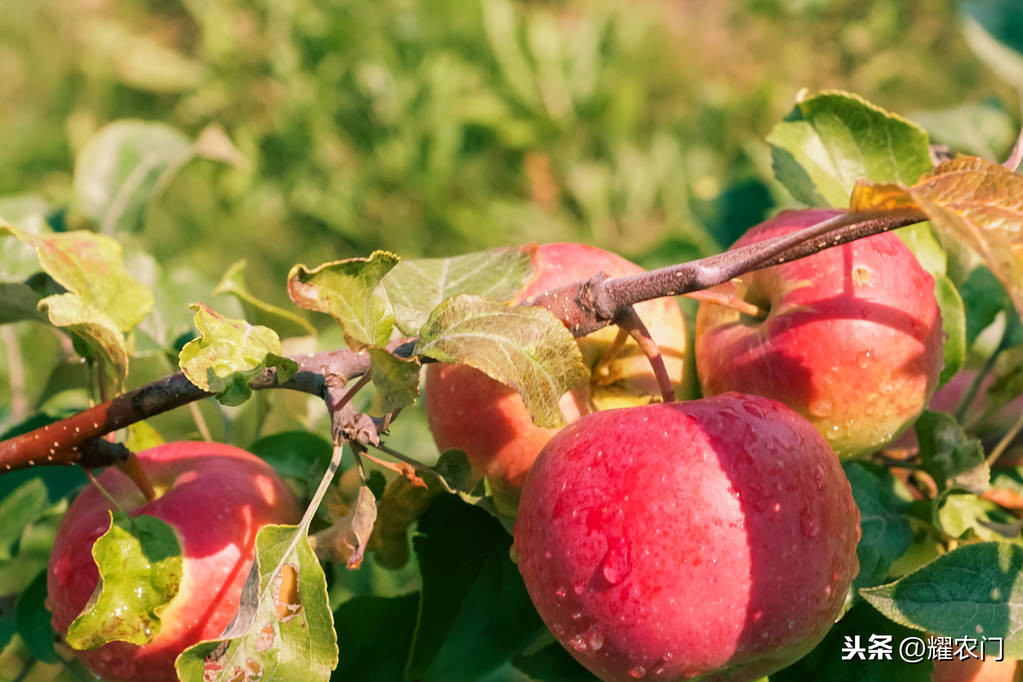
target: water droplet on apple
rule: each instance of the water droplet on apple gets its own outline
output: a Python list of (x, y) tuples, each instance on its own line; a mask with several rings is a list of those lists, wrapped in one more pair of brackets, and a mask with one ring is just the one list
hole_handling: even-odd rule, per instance
[(581, 611), (577, 611), (571, 615), (572, 620), (574, 621), (578, 621), (582, 620), (583, 615)]
[(800, 527), (804, 535), (809, 538), (815, 537), (819, 531), (819, 523), (817, 519), (809, 508), (803, 510), (800, 517)]
[(555, 596), (561, 599), (565, 599), (567, 592), (564, 587), (558, 587), (555, 592)]
[(638, 665), (629, 670), (629, 674), (631, 678), (638, 679), (643, 679), (646, 675), (646, 669), (642, 666)]
[(591, 626), (584, 634), (584, 638), (591, 651), (595, 652), (601, 649), (605, 640), (603, 634), (598, 630), (596, 626)]
[(554, 623), (551, 629), (554, 634), (559, 636), (564, 634), (565, 630), (564, 626), (558, 623)]
[(573, 589), (576, 595), (582, 595), (585, 590), (585, 585), (581, 582), (574, 584)]
[(569, 640), (569, 644), (574, 650), (578, 652), (582, 652), (587, 650), (587, 645), (582, 636), (577, 634)]
[(819, 418), (826, 418), (831, 415), (833, 407), (831, 401), (825, 398), (812, 401), (809, 406), (809, 411), (812, 416)]
[(605, 580), (612, 585), (617, 585), (625, 579), (631, 570), (628, 545), (623, 538), (608, 538), (608, 548), (601, 564), (601, 571)]
[(544, 552), (544, 558), (547, 560), (551, 560), (553, 556), (552, 551), (548, 550)]

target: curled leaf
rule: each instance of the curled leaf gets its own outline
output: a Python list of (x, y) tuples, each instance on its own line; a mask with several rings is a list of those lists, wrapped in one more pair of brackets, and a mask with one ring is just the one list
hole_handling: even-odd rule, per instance
[(350, 569), (356, 569), (361, 565), (377, 516), (377, 502), (369, 487), (364, 485), (359, 488), (357, 496), (345, 515), (338, 519), (331, 527), (315, 534), (312, 539), (318, 558), (345, 564)]
[(276, 366), (283, 381), (297, 370), (297, 365), (291, 360), (280, 356), (281, 346), (277, 333), (266, 327), (249, 325), (246, 321), (223, 317), (204, 304), (194, 303), (188, 307), (195, 312), (194, 323), (201, 336), (185, 344), (179, 355), (179, 365), (189, 380), (201, 389), (217, 394), (217, 398), (225, 405), (239, 405), (252, 395), (248, 383), (268, 367)]

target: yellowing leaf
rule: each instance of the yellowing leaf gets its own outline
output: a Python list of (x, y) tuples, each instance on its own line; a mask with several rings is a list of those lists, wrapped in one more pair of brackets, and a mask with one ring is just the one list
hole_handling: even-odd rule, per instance
[(293, 301), (304, 308), (331, 315), (340, 323), (347, 343), (351, 348), (360, 349), (368, 345), (384, 345), (390, 337), (394, 321), (394, 314), (381, 280), (400, 261), (396, 255), (382, 251), (376, 251), (368, 258), (358, 258), (325, 263), (311, 270), (302, 265), (294, 266), (288, 276), (288, 292)]
[(994, 163), (975, 157), (961, 157), (942, 163), (909, 188), (895, 183), (881, 184), (860, 183), (852, 193), (850, 210), (870, 210), (917, 207), (926, 214), (934, 226), (951, 240), (964, 243), (978, 254), (1007, 290), (1018, 313), (1023, 315), (1023, 176)]
[(224, 317), (203, 304), (195, 303), (188, 306), (195, 312), (194, 323), (201, 336), (187, 343), (179, 354), (179, 365), (189, 380), (201, 389), (217, 394), (218, 399), (225, 405), (239, 405), (252, 394), (248, 384), (268, 366), (278, 366), (284, 381), (298, 369), (294, 361), (280, 357), (281, 345), (277, 333), (266, 327), (249, 325), (246, 321)]
[(132, 518), (121, 512), (112, 512), (109, 530), (94, 543), (92, 553), (100, 574), (100, 582), (88, 604), (70, 626), (65, 639), (70, 646), (77, 649), (93, 649), (112, 641), (122, 641), (140, 645), (150, 642), (160, 630), (160, 613), (177, 593), (182, 575), (181, 548), (173, 529), (160, 519), (142, 515)]
[(422, 328), (415, 352), (443, 362), (467, 364), (516, 389), (529, 409), (534, 422), (544, 427), (557, 427), (565, 422), (558, 405), (562, 395), (585, 378), (586, 372), (578, 346), (562, 322), (544, 308), (528, 306), (510, 306), (477, 296), (459, 295), (446, 301), (436, 308)]

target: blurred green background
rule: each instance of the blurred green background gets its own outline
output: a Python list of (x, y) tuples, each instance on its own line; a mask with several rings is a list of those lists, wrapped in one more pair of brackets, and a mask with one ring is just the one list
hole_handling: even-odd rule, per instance
[[(317, 263), (385, 247), (403, 256), (453, 254), (500, 244), (566, 239), (595, 243), (650, 265), (713, 253), (788, 197), (772, 183), (765, 134), (788, 111), (799, 88), (850, 90), (903, 115), (997, 97), (1015, 113), (1017, 97), (968, 47), (956, 6), (951, 0), (724, 0), (549, 2), (512, 3), (505, 0), (382, 0), (375, 2), (316, 0), (0, 0), (0, 195), (33, 190), (59, 205), (67, 200), (75, 157), (92, 132), (124, 116), (164, 121), (193, 136), (210, 123), (220, 123), (246, 159), (238, 168), (194, 161), (177, 177), (148, 219), (143, 243), (161, 264), (188, 263), (215, 282), (236, 257), (247, 257), (252, 288), (273, 301), (284, 302), (283, 277), (294, 262)], [(1001, 121), (1003, 132), (991, 152), (1002, 155), (1011, 141), (1013, 126)]]

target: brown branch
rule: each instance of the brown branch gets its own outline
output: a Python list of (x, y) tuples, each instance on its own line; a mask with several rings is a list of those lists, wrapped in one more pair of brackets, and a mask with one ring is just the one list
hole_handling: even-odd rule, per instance
[[(625, 277), (608, 278), (601, 273), (587, 281), (552, 290), (530, 299), (526, 304), (546, 307), (565, 323), (576, 338), (610, 325), (621, 311), (636, 303), (659, 297), (679, 295), (712, 287), (754, 270), (806, 256), (849, 241), (926, 220), (926, 215), (915, 209), (844, 213), (803, 230), (695, 261)], [(119, 396), (70, 417), (0, 443), (0, 472), (40, 465), (77, 464), (96, 466), (124, 459), (123, 453), (94, 444), (92, 440), (144, 419), (213, 395), (194, 386), (180, 372)], [(369, 355), (344, 349), (294, 357), (300, 370), (286, 382), (279, 382), (275, 368), (269, 369), (249, 384), (255, 390), (278, 388), (296, 390), (322, 397), (330, 407), (339, 403), (343, 394), (339, 390), (347, 381), (369, 371)], [(405, 339), (390, 343), (388, 348), (397, 355), (411, 356), (414, 340)]]

